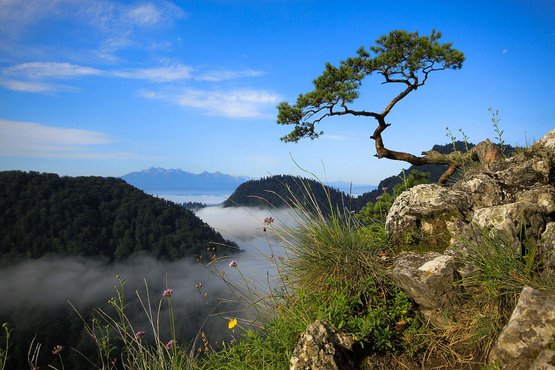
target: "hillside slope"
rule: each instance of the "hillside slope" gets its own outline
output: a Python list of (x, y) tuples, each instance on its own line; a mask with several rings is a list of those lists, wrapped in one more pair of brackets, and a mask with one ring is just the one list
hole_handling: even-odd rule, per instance
[(190, 211), (173, 203), (148, 195), (119, 179), (98, 177), (61, 177), (55, 174), (43, 174), (35, 172), (8, 171), (0, 173), (0, 256), (4, 259), (36, 258), (47, 255), (64, 255), (97, 256), (119, 261), (137, 252), (146, 253), (157, 258), (176, 259), (187, 256), (209, 257), (208, 248), (229, 249), (222, 244), (234, 246)]

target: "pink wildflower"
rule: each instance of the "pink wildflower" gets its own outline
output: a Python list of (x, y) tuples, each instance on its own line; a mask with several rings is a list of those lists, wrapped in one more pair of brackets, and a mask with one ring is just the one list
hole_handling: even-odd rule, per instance
[(171, 297), (173, 293), (173, 289), (165, 289), (163, 292), (163, 297)]
[(173, 340), (168, 341), (165, 346), (166, 346), (167, 349), (171, 349), (174, 348), (175, 344), (175, 340), (171, 339)]
[(228, 267), (234, 268), (238, 267), (236, 266), (238, 265), (236, 260), (231, 260), (233, 261), (230, 261), (228, 265), (230, 266)]
[(64, 347), (60, 345), (56, 345), (53, 349), (52, 354), (54, 355), (58, 355), (62, 352)]
[(271, 224), (275, 221), (274, 218), (270, 217), (266, 217), (264, 220), (264, 224), (266, 225), (270, 225)]
[(145, 332), (140, 330), (135, 333), (135, 338), (136, 340), (140, 340), (145, 334)]

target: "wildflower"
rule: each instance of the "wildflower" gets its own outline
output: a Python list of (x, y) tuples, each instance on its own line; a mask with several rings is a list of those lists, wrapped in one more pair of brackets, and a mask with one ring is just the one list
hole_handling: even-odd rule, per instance
[(231, 260), (233, 261), (230, 261), (228, 265), (230, 266), (228, 267), (234, 268), (238, 267), (236, 266), (238, 265), (236, 260)]
[(135, 338), (136, 340), (140, 340), (145, 334), (145, 332), (140, 330), (135, 333)]
[(230, 319), (228, 322), (228, 329), (234, 330), (234, 328), (237, 324), (237, 320), (235, 317), (234, 319)]
[(173, 293), (173, 289), (165, 289), (163, 292), (163, 297), (171, 297)]
[(384, 186), (383, 188), (382, 186), (382, 191), (384, 192), (388, 190), (388, 187)]
[(64, 347), (60, 345), (56, 345), (53, 349), (52, 354), (54, 355), (58, 355), (62, 352)]
[(168, 341), (165, 346), (166, 346), (167, 349), (173, 349), (176, 343), (175, 340), (171, 339), (173, 340)]
[(376, 199), (376, 201), (378, 201), (383, 197), (381, 196), (377, 196)]
[(264, 220), (264, 224), (266, 225), (270, 225), (271, 224), (275, 221), (274, 218), (270, 217), (266, 217)]

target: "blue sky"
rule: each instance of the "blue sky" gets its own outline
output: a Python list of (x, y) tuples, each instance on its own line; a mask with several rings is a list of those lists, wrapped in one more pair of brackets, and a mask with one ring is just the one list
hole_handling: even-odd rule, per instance
[[(375, 144), (369, 138), (376, 124), (372, 120), (357, 118), (331, 119), (320, 124), (325, 134), (319, 139), (286, 144), (278, 141), (291, 127), (276, 125), (276, 105), (283, 100), (294, 102), (298, 94), (311, 90), (312, 82), (322, 71), (325, 62), (337, 63), (391, 30), (402, 29), (428, 35), (433, 28), (442, 32), (444, 40), (465, 53), (466, 60), (461, 70), (439, 72), (431, 76), (426, 85), (403, 100), (388, 117), (392, 125), (383, 134), (385, 146), (418, 154), (437, 143), (448, 143), (445, 128), (462, 129), (473, 143), (495, 136), (488, 108), (498, 109), (506, 143), (523, 145), (541, 137), (555, 126), (553, 87), (555, 83), (555, 2), (550, 0), (498, 1), (440, 1), (214, 0), (146, 1), (62, 0), (0, 0), (0, 170), (32, 170), (71, 175), (119, 176), (153, 166), (180, 168), (190, 172), (215, 171), (252, 177), (300, 172), (291, 158), (325, 180), (372, 184), (409, 166), (405, 163), (373, 158)], [(373, 77), (365, 81), (358, 107), (380, 111), (396, 92)]]

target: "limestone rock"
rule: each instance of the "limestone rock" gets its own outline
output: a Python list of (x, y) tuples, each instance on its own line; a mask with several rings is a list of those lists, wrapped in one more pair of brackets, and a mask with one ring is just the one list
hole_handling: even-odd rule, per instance
[(355, 369), (352, 359), (352, 351), (354, 340), (352, 336), (339, 334), (325, 322), (318, 320), (308, 326), (306, 330), (301, 336), (291, 358), (290, 365), (290, 370), (315, 370), (319, 369), (326, 370), (344, 370)]
[(466, 192), (446, 188), (433, 184), (424, 184), (416, 186), (401, 194), (396, 200), (388, 212), (385, 227), (388, 234), (395, 242), (406, 244), (415, 244), (419, 242), (423, 242), (436, 245), (443, 244), (447, 246), (451, 236), (445, 222), (463, 217), (465, 213), (471, 206), (470, 198)]
[(549, 132), (541, 139), (536, 143), (534, 144), (532, 148), (534, 149), (541, 148), (548, 150), (550, 150), (555, 151), (555, 129), (554, 129)]
[(393, 260), (393, 267), (390, 271), (390, 276), (398, 286), (404, 290), (420, 307), (421, 311), (435, 324), (440, 324), (444, 322), (444, 317), (439, 312), (449, 316), (452, 313), (454, 305), (458, 302), (456, 283), (458, 282), (459, 275), (455, 268), (455, 257), (448, 255), (443, 255), (438, 253), (432, 252), (424, 254), (417, 254), (410, 252), (403, 252)]
[(546, 226), (544, 231), (541, 236), (539, 243), (540, 248), (540, 253), (546, 256), (546, 260), (548, 261), (548, 268), (553, 272), (555, 272), (555, 222), (549, 222)]
[(520, 246), (519, 236), (520, 236), (521, 227), (524, 227), (529, 235), (534, 235), (539, 236), (539, 234), (544, 227), (544, 217), (541, 217), (544, 213), (538, 205), (530, 202), (521, 201), (513, 203), (485, 208), (475, 211), (472, 221), (479, 227), (490, 231), (493, 237), (496, 235), (512, 243), (516, 247)]
[(555, 337), (555, 295), (537, 290), (530, 287), (524, 287), (517, 304), (508, 323), (502, 331), (490, 354), (489, 361), (501, 364), (503, 369), (529, 369), (536, 361), (541, 352), (546, 349)]
[(470, 176), (463, 181), (455, 185), (455, 188), (465, 192), (469, 195), (474, 209), (494, 206), (503, 204), (507, 202), (507, 195), (504, 191), (502, 186), (498, 180), (489, 172), (479, 172)]
[(530, 365), (530, 370), (555, 370), (555, 351), (548, 349), (543, 349), (537, 357), (535, 361)]

